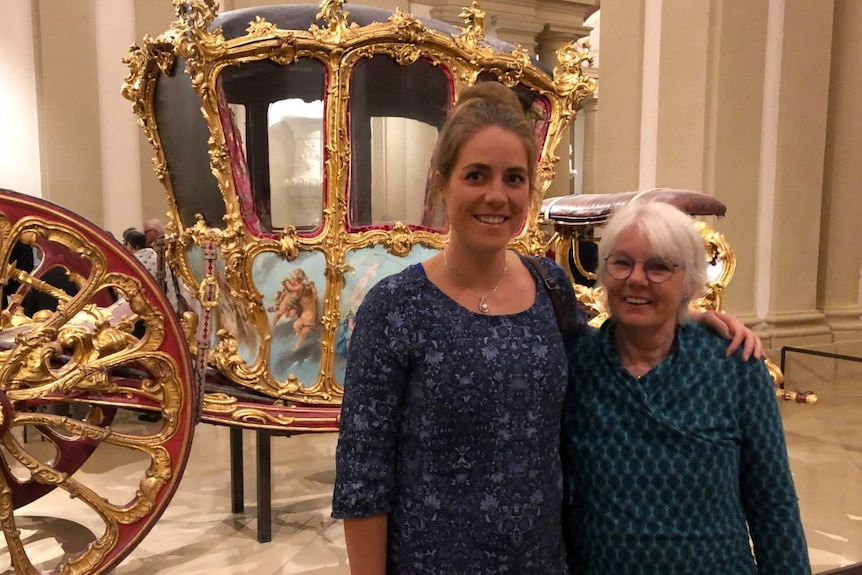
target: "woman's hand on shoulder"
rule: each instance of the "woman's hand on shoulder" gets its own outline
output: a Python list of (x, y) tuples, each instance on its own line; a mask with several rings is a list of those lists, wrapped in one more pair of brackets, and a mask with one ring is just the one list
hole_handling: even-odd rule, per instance
[(752, 330), (744, 325), (735, 315), (712, 311), (698, 311), (692, 310), (690, 314), (691, 319), (711, 328), (730, 341), (725, 354), (730, 355), (742, 346), (742, 358), (746, 360), (753, 358), (760, 359), (764, 358), (762, 341)]

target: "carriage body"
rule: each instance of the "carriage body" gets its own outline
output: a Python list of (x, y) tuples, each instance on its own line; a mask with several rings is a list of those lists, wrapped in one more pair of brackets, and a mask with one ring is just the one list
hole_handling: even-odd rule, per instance
[[(533, 122), (540, 147), (538, 184), (544, 192), (553, 177), (555, 149), (580, 100), (595, 87), (582, 71), (589, 58), (573, 44), (560, 52), (561, 64), (551, 73), (522, 48), (484, 37), (484, 14), (476, 5), (463, 11), (463, 28), (400, 13), (327, 1), (318, 6), (273, 6), (216, 14), (214, 1), (189, 3), (177, 3), (177, 19), (166, 34), (146, 41), (129, 56), (131, 72), (124, 88), (156, 153), (156, 170), (168, 193), (171, 223), (168, 261), (187, 286), (204, 300), (203, 288), (215, 285), (213, 326), (208, 360), (229, 383), (278, 400), (317, 405), (339, 405), (353, 316), (366, 291), (382, 278), (429, 257), (446, 243), (446, 227), (428, 186), (428, 167), (437, 133), (461, 89), (478, 81), (498, 80), (514, 88)], [(547, 244), (537, 225), (538, 200), (511, 246), (521, 252), (539, 253)], [(204, 253), (212, 245), (217, 253), (212, 273), (207, 274)]]

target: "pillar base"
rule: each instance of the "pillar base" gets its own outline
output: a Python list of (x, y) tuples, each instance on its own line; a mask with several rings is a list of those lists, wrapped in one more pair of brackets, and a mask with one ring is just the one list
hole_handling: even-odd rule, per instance
[(773, 312), (767, 314), (758, 333), (767, 349), (778, 349), (783, 346), (804, 346), (828, 344), (834, 340), (830, 327), (825, 322), (825, 315), (817, 310), (795, 310), (797, 311)]
[(834, 335), (836, 341), (841, 340), (843, 341), (855, 339), (862, 339), (862, 307), (856, 306), (825, 308), (823, 311), (826, 321)]

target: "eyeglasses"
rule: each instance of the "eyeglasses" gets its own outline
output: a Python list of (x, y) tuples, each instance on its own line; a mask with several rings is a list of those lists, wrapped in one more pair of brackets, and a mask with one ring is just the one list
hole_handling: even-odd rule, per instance
[(658, 284), (666, 282), (674, 275), (676, 268), (685, 266), (682, 264), (677, 264), (667, 258), (657, 257), (651, 258), (644, 261), (639, 260), (635, 260), (619, 254), (613, 254), (605, 258), (606, 268), (609, 275), (615, 279), (620, 280), (625, 280), (629, 278), (638, 263), (642, 264), (645, 275), (649, 282), (654, 284)]

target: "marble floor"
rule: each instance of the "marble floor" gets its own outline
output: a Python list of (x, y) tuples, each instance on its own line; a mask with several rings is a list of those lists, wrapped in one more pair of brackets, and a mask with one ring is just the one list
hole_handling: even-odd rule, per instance
[[(254, 478), (254, 434), (245, 431), (246, 511), (237, 515), (230, 512), (230, 485), (228, 469), (228, 429), (207, 425), (197, 426), (190, 461), (172, 502), (151, 532), (113, 572), (118, 575), (269, 574), (340, 575), (349, 574), (341, 524), (328, 516), (334, 475), (335, 434), (273, 438), (273, 542), (258, 544)], [(862, 561), (862, 365), (801, 356), (789, 358), (787, 369), (788, 388), (815, 390), (821, 401), (816, 407), (781, 403), (793, 471), (800, 499), (814, 573)], [(87, 544), (92, 532), (66, 494), (54, 493), (14, 512), (31, 560), (38, 562), (56, 552), (58, 544), (66, 548)], [(79, 472), (83, 481), (98, 491), (113, 492), (126, 476), (140, 477), (136, 464), (100, 448)], [(0, 574), (11, 573), (8, 549), (0, 544)]]

